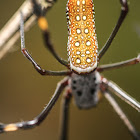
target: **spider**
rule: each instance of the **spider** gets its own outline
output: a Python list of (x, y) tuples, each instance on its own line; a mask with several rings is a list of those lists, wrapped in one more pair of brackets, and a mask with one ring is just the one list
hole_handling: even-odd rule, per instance
[[(63, 109), (60, 140), (67, 140), (68, 117), (69, 105), (72, 96), (74, 96), (75, 102), (78, 108), (83, 109), (88, 109), (97, 106), (100, 99), (99, 90), (103, 96), (109, 101), (113, 108), (120, 117), (128, 129), (134, 139), (140, 139), (140, 138), (136, 130), (118, 104), (112, 96), (110, 92), (114, 93), (124, 101), (129, 104), (137, 110), (140, 111), (140, 103), (131, 97), (118, 86), (113, 82), (108, 80), (99, 73), (103, 72), (103, 71), (130, 65), (136, 64), (140, 62), (140, 54), (135, 58), (113, 64), (105, 65), (101, 66), (97, 66), (97, 64), (101, 59), (110, 46), (119, 29), (125, 18), (128, 12), (128, 7), (127, 0), (120, 0), (121, 6), (121, 13), (117, 23), (109, 38), (98, 54), (97, 49), (98, 45), (95, 31), (95, 27), (94, 20), (90, 17), (89, 18), (90, 20), (88, 21), (88, 16), (83, 14), (84, 12), (78, 15), (75, 11), (71, 13), (72, 5), (76, 7), (76, 6), (82, 8), (82, 4), (87, 8), (89, 8), (90, 16), (94, 17), (94, 12), (92, 0), (69, 0), (67, 6), (67, 15), (69, 30), (69, 38), (68, 47), (69, 55), (68, 53), (69, 58), (69, 62), (66, 61), (60, 58), (55, 51), (50, 39), (50, 34), (48, 30), (48, 26), (47, 21), (44, 16), (44, 13), (39, 4), (34, 0), (33, 0), (34, 12), (38, 18), (37, 20), (39, 26), (42, 31), (44, 42), (46, 46), (52, 54), (62, 65), (66, 66), (70, 70), (64, 71), (52, 71), (46, 70), (41, 68), (31, 56), (25, 47), (24, 36), (23, 16), (21, 11), (21, 24), (20, 28), (21, 34), (21, 50), (24, 55), (33, 65), (36, 70), (42, 75), (49, 75), (58, 76), (56, 75), (62, 76), (66, 75), (66, 77), (58, 83), (55, 91), (51, 99), (47, 105), (39, 115), (32, 120), (28, 121), (8, 124), (0, 124), (0, 133), (8, 132), (11, 131), (15, 131), (19, 129), (23, 129), (24, 130), (28, 129), (33, 128), (41, 124), (45, 119), (49, 113), (59, 97), (59, 96), (65, 88), (64, 96)], [(91, 23), (92, 29), (86, 27), (80, 23), (81, 27), (75, 30), (78, 35), (82, 38), (81, 31), (82, 33), (84, 29), (84, 33), (92, 37), (87, 40), (83, 40), (88, 50), (82, 50), (86, 52), (88, 57), (83, 56), (79, 56), (79, 52), (82, 52), (81, 47), (78, 51), (73, 48), (78, 48), (81, 42), (76, 41), (76, 39), (72, 42), (71, 38), (74, 34), (72, 33), (73, 27), (71, 24), (71, 20), (77, 24), (81, 19), (87, 22), (92, 22)], [(74, 57), (73, 52), (76, 53), (76, 57)], [(89, 51), (94, 48), (94, 52)], [(52, 4), (52, 1), (47, 1), (51, 4)], [(89, 55), (90, 52), (93, 56), (93, 57)], [(73, 14), (76, 14), (73, 19)], [(90, 4), (87, 6), (88, 1)], [(85, 61), (86, 65), (82, 62)]]

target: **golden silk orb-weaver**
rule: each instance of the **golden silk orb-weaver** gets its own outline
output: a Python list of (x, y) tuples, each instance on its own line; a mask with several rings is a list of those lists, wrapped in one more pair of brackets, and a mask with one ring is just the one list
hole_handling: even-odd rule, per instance
[(98, 46), (96, 34), (95, 29), (95, 18), (94, 5), (92, 0), (68, 0), (68, 2), (66, 8), (67, 12), (66, 10), (68, 29), (68, 46), (67, 48), (70, 65), (70, 68), (77, 72), (78, 73), (88, 73), (94, 70), (97, 66), (97, 52)]
[[(76, 106), (81, 109), (88, 109), (97, 106), (100, 100), (100, 96), (104, 96), (113, 108), (122, 121), (125, 126), (135, 140), (140, 140), (140, 137), (137, 131), (131, 122), (125, 114), (117, 102), (113, 97), (111, 93), (115, 93), (118, 97), (127, 103), (140, 112), (140, 103), (133, 98), (124, 91), (117, 85), (113, 82), (105, 78), (101, 73), (101, 72), (130, 65), (136, 64), (140, 62), (140, 54), (135, 58), (120, 62), (112, 64), (101, 65), (97, 66), (97, 56), (100, 62), (102, 57), (108, 49), (121, 26), (128, 12), (128, 7), (127, 0), (120, 0), (121, 6), (121, 11), (120, 16), (117, 23), (107, 41), (97, 55), (97, 50), (98, 46), (97, 41), (95, 30), (95, 25), (93, 3), (91, 0), (69, 0), (67, 4), (67, 14), (69, 34), (68, 39), (68, 47), (69, 63), (58, 56), (51, 41), (50, 34), (48, 28), (47, 20), (45, 19), (44, 14), (45, 10), (35, 1), (37, 0), (32, 0), (33, 7), (34, 13), (37, 17), (38, 24), (42, 32), (44, 41), (46, 47), (52, 54), (56, 59), (59, 62), (69, 70), (61, 71), (54, 71), (42, 69), (36, 61), (32, 57), (28, 51), (25, 47), (24, 34), (24, 16), (22, 12), (20, 13), (21, 17), (20, 25), (21, 41), (21, 50), (24, 56), (31, 62), (38, 73), (42, 75), (61, 76), (67, 76), (58, 83), (55, 91), (52, 97), (47, 104), (40, 114), (31, 120), (8, 124), (4, 124), (0, 123), (0, 133), (15, 131), (19, 129), (26, 130), (33, 128), (40, 125), (46, 118), (57, 101), (61, 93), (64, 91), (63, 101), (62, 108), (60, 136), (60, 140), (68, 140), (68, 129), (69, 105), (72, 97), (74, 97)], [(47, 4), (50, 8), (54, 2), (53, 0), (46, 0)], [(81, 133), (77, 131), (76, 133)]]

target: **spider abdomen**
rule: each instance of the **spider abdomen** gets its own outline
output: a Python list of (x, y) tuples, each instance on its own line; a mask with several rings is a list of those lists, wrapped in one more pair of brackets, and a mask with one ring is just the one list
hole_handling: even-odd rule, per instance
[(94, 7), (92, 0), (69, 0), (67, 4), (67, 10), (68, 28), (69, 32), (68, 41), (68, 53), (70, 64), (70, 68), (79, 73), (88, 73), (94, 70), (97, 66), (97, 51), (98, 45), (95, 30)]

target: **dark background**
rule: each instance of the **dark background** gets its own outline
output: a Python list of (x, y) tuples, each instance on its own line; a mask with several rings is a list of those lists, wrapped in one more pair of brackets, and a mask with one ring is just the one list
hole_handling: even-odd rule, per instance
[[(61, 77), (55, 77), (49, 76), (43, 77), (37, 73), (27, 59), (24, 58), (20, 50), (20, 41), (15, 46), (11, 53), (10, 53), (0, 61), (0, 122), (7, 123), (25, 120), (29, 120), (35, 117), (49, 101), (55, 89), (57, 82), (63, 78)], [(69, 140), (100, 140), (104, 139), (111, 140), (123, 140), (125, 139), (130, 140), (132, 139), (126, 128), (107, 101), (103, 98), (101, 103), (95, 108), (88, 110), (79, 110), (72, 101), (70, 108), (70, 121)], [(140, 0), (128, 0), (130, 10), (120, 30), (110, 48), (101, 61), (100, 64), (116, 62), (136, 57), (139, 52), (140, 54)], [(47, 118), (41, 126), (31, 130), (7, 133), (0, 135), (0, 140), (58, 140), (61, 101), (62, 95)], [(95, 0), (96, 24), (97, 35), (100, 49), (106, 41), (110, 34), (119, 16), (121, 7), (119, 1), (120, 0)], [(49, 24), (49, 28), (51, 32), (52, 40), (55, 46), (56, 50), (62, 58), (67, 59), (67, 29), (65, 13), (65, 8), (67, 1), (62, 0), (58, 0), (52, 9), (48, 12), (47, 17)], [(44, 68), (50, 70), (62, 70), (66, 68), (57, 62), (48, 51), (44, 47), (40, 30), (36, 24), (26, 35), (26, 46), (36, 61)], [(120, 69), (104, 72), (103, 75), (109, 79), (115, 82), (128, 93), (140, 102), (140, 73), (140, 64), (127, 67)], [(0, 0), (0, 27), (1, 29), (8, 20), (15, 12), (23, 2), (23, 0)], [(134, 109), (119, 99), (116, 98), (139, 132), (140, 132), (140, 114)]]

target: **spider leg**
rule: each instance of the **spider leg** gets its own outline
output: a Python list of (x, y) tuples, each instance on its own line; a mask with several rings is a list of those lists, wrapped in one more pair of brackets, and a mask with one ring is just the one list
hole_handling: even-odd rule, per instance
[(24, 22), (22, 13), (21, 11), (21, 20), (20, 27), (21, 41), (21, 51), (26, 58), (30, 61), (31, 61), (31, 62), (36, 70), (42, 75), (51, 75), (62, 76), (67, 75), (71, 73), (70, 71), (52, 71), (46, 70), (41, 68), (31, 56), (25, 47), (24, 31), (24, 24), (23, 20)]
[(99, 60), (100, 60), (102, 56), (103, 56), (110, 46), (119, 29), (123, 22), (128, 12), (128, 7), (127, 0), (120, 0), (121, 5), (122, 5), (121, 9), (121, 13), (116, 25), (112, 32), (110, 36), (105, 44), (99, 52)]
[(63, 90), (68, 84), (68, 77), (65, 77), (63, 80), (58, 83), (54, 94), (53, 95), (50, 101), (49, 102), (40, 114), (32, 120), (28, 121), (15, 123), (7, 124), (0, 124), (0, 133), (11, 131), (15, 131), (19, 129), (27, 130), (28, 129), (33, 128), (40, 125), (45, 119), (49, 113), (56, 102), (60, 94)]
[(131, 134), (134, 138), (136, 140), (140, 140), (140, 135), (139, 137), (138, 133), (135, 128), (126, 115), (120, 107), (116, 101), (111, 95), (109, 92), (104, 92), (104, 95), (105, 97), (109, 102), (113, 108), (120, 118), (124, 123), (125, 125), (128, 129)]
[(42, 32), (43, 37), (45, 45), (45, 46), (52, 54), (57, 60), (59, 62), (65, 66), (68, 67), (68, 62), (59, 57), (57, 53), (56, 53), (53, 45), (50, 38), (50, 33), (48, 29), (48, 24), (46, 19), (44, 15), (43, 16), (43, 12), (39, 4), (36, 4), (38, 3), (34, 0), (32, 0), (34, 8), (34, 11), (35, 15), (39, 18), (37, 19), (38, 21), (38, 25)]
[(64, 95), (62, 107), (62, 113), (61, 120), (62, 118), (61, 122), (60, 135), (60, 140), (67, 140), (68, 136), (68, 124), (69, 110), (69, 106), (72, 95), (69, 89), (67, 89), (66, 93)]
[(140, 103), (134, 99), (134, 98), (129, 95), (124, 91), (117, 85), (111, 81), (108, 81), (106, 78), (102, 78), (102, 83), (106, 86), (108, 90), (116, 94), (116, 95), (127, 103), (140, 112)]
[(134, 58), (124, 61), (116, 63), (104, 65), (99, 66), (97, 69), (97, 71), (102, 72), (106, 70), (109, 70), (118, 68), (126, 66), (133, 65), (139, 63), (140, 63), (140, 54), (135, 58)]

